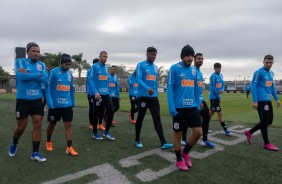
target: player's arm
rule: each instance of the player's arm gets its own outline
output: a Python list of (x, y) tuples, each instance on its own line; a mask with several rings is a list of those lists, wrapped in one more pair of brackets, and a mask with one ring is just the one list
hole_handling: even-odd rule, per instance
[(18, 79), (23, 81), (27, 81), (34, 80), (41, 77), (43, 75), (40, 73), (29, 73), (25, 70), (25, 66), (23, 65), (23, 61), (21, 59), (17, 59), (15, 62), (15, 72), (17, 77), (18, 75)]
[(137, 66), (136, 70), (137, 69), (136, 73), (137, 71), (136, 77), (137, 83), (143, 88), (147, 91), (149, 91), (149, 89), (152, 89), (144, 83), (142, 79), (143, 75), (143, 73), (141, 64), (140, 62)]
[(95, 73), (96, 72), (95, 65), (93, 65), (90, 71), (90, 77), (88, 83), (89, 81), (89, 83), (91, 94), (94, 94), (96, 97), (97, 92), (99, 96), (99, 94), (98, 91), (94, 82), (95, 77), (97, 77)]
[(48, 82), (46, 86), (45, 92), (47, 104), (50, 109), (54, 108), (53, 103), (51, 96), (51, 88), (54, 76), (53, 72), (52, 71), (51, 69), (48, 79)]
[(73, 81), (73, 77), (71, 74), (71, 78), (70, 91), (70, 96), (72, 103), (72, 107), (75, 107), (75, 103), (74, 92)]
[(257, 104), (258, 100), (257, 89), (258, 83), (260, 79), (260, 75), (259, 71), (256, 71), (253, 75), (252, 83), (251, 87), (252, 91), (252, 99), (253, 103), (252, 105), (254, 109), (257, 109), (258, 107), (258, 102)]
[(175, 77), (174, 79), (174, 71), (173, 66), (172, 66), (169, 71), (168, 77), (167, 88), (167, 98), (168, 102), (169, 112), (172, 117), (176, 116), (178, 112), (176, 110), (174, 104), (174, 94), (173, 90)]

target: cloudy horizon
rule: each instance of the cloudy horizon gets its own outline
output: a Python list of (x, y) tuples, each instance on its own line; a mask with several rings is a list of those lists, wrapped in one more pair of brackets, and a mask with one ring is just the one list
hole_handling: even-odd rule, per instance
[(58, 1), (52, 0), (1, 0), (0, 5), (2, 10), (0, 19), (1, 27), (1, 41), (0, 64), (7, 71), (12, 73), (14, 58), (14, 47), (21, 46), (25, 47), (28, 42), (33, 41), (39, 44), (42, 52), (56, 53), (61, 52), (68, 53), (72, 55), (82, 53), (84, 58), (90, 63), (98, 55), (101, 50), (106, 50), (109, 54), (108, 62), (117, 65), (136, 66), (138, 62), (144, 60), (146, 48), (152, 45), (158, 49), (158, 55), (155, 62), (159, 67), (163, 66), (167, 69), (179, 60), (181, 49), (184, 45), (189, 44), (198, 52), (203, 53), (205, 59), (202, 68), (204, 75), (207, 79), (213, 71), (213, 62), (222, 62), (222, 73), (226, 80), (234, 80), (235, 76), (250, 79), (254, 71), (262, 66), (263, 57), (267, 54), (273, 54), (275, 62), (272, 69), (276, 74), (276, 79), (282, 79), (282, 67), (281, 63), (282, 55), (281, 49), (282, 39), (280, 35), (282, 27), (279, 23), (282, 18), (282, 2), (277, 0), (261, 1), (253, 1), (233, 0), (227, 1), (219, 0), (187, 1), (183, 0), (173, 1), (166, 0), (144, 1), (136, 1), (124, 0), (118, 1), (110, 0), (106, 1), (76, 0), (69, 1), (63, 0)]

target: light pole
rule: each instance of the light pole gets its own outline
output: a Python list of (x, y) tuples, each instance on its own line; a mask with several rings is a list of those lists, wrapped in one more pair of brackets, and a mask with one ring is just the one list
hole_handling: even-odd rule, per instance
[(236, 74), (235, 77), (235, 91), (237, 91), (237, 83), (236, 76), (238, 76), (240, 81), (240, 76), (243, 76), (240, 74)]

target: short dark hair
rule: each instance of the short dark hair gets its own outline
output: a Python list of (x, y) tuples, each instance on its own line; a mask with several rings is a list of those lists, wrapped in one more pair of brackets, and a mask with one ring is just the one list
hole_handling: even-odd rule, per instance
[(264, 60), (269, 59), (269, 60), (273, 60), (275, 58), (273, 56), (269, 54), (270, 55), (266, 55), (264, 58)]
[(214, 63), (214, 68), (221, 68), (221, 64), (217, 62), (218, 63)]
[(107, 54), (107, 52), (106, 51), (102, 51), (101, 50), (100, 55), (103, 54)]
[(147, 53), (149, 53), (153, 52), (157, 53), (157, 49), (153, 47), (148, 47), (147, 49)]
[(94, 58), (93, 60), (93, 64), (97, 63), (99, 60), (99, 58)]
[(195, 60), (197, 56), (203, 56), (203, 54), (201, 53), (196, 53), (194, 57)]
[(27, 52), (31, 49), (29, 48), (36, 46), (34, 47), (39, 47), (38, 44), (35, 43), (35, 42), (31, 42), (27, 44), (26, 48), (26, 52)]
[(111, 68), (115, 67), (116, 68), (118, 67), (116, 65), (112, 65)]

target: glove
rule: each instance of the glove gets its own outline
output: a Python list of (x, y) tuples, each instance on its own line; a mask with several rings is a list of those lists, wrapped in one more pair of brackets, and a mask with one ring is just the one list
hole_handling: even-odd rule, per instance
[(171, 111), (170, 114), (173, 118), (174, 117), (179, 113), (175, 110), (173, 111)]

